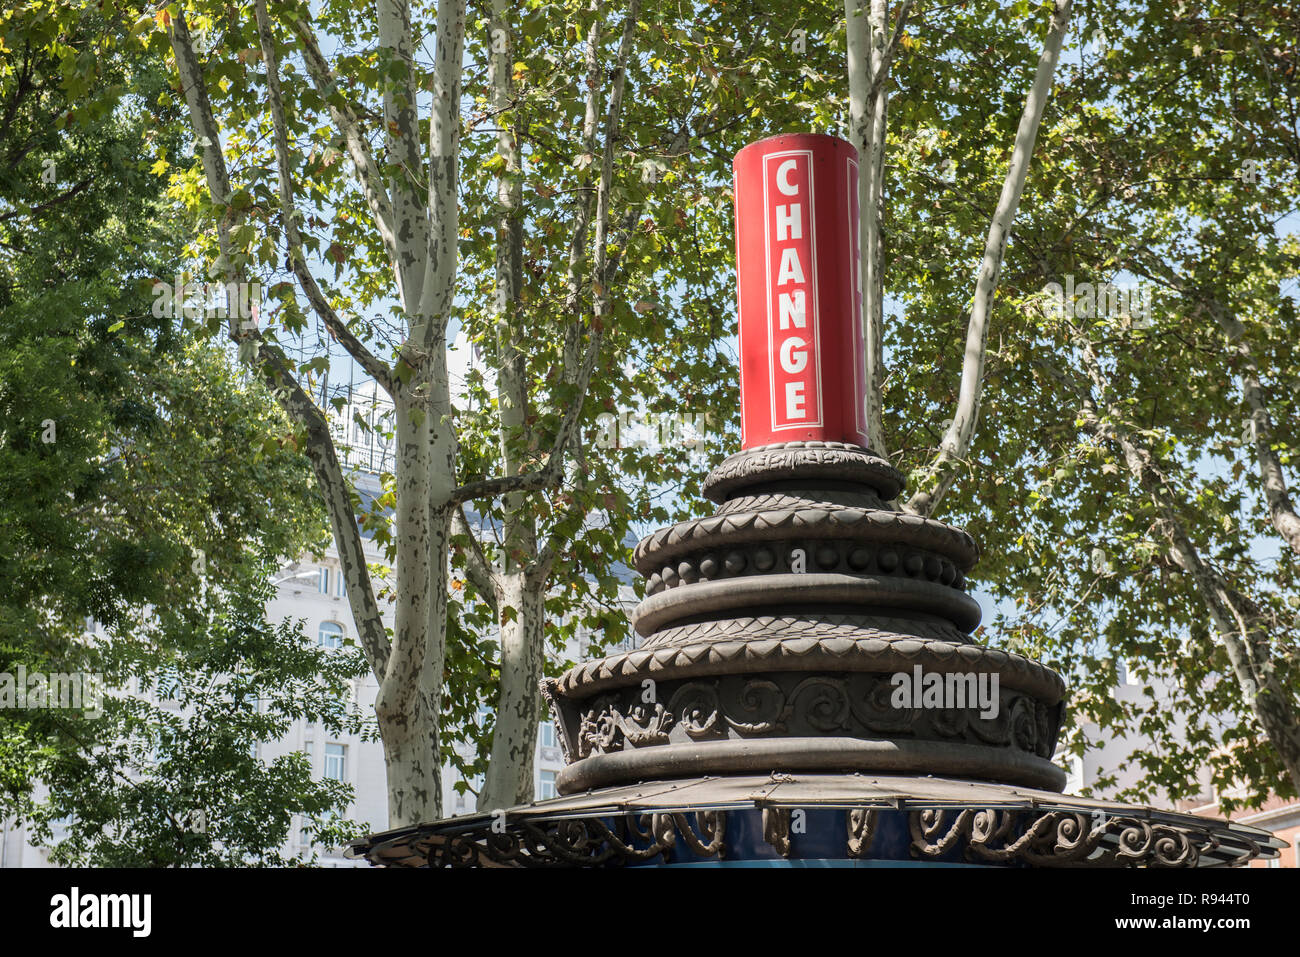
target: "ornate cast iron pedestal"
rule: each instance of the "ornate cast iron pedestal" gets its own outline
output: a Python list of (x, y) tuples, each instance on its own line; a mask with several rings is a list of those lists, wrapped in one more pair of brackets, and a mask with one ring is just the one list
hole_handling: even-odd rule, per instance
[[(557, 782), (562, 798), (375, 835), (352, 848), (376, 864), (416, 866), (622, 866), (817, 862), (823, 865), (1149, 866), (1182, 867), (1233, 864), (1275, 854), (1280, 842), (1261, 831), (1219, 821), (1061, 795), (1066, 775), (1050, 761), (1060, 725), (1064, 687), (1059, 676), (1035, 661), (972, 642), (980, 607), (962, 590), (978, 551), (964, 531), (885, 508), (901, 489), (900, 475), (868, 450), (839, 443), (808, 442), (756, 448), (734, 455), (708, 478), (705, 492), (721, 506), (715, 515), (660, 530), (637, 545), (634, 562), (649, 584), (632, 620), (645, 643), (633, 651), (586, 663), (544, 683), (568, 763)], [(894, 675), (938, 675), (944, 688), (967, 692), (966, 705), (896, 707)], [(977, 693), (991, 690), (997, 676), (996, 707), (981, 708)]]
[[(1030, 659), (972, 644), (969, 633), (979, 623), (980, 607), (963, 589), (978, 550), (969, 535), (945, 524), (887, 509), (901, 489), (901, 476), (880, 457), (844, 443), (803, 442), (751, 449), (731, 457), (705, 481), (706, 494), (721, 505), (716, 515), (675, 525), (646, 538), (635, 550), (635, 566), (648, 580), (645, 599), (632, 617), (643, 647), (573, 669), (544, 688), (556, 714), (568, 765), (557, 781), (561, 793), (645, 779), (712, 773), (843, 771), (964, 776), (1059, 791), (1066, 776), (1050, 762), (1060, 724), (1063, 684), (1059, 676)], [(898, 708), (891, 677), (901, 673), (912, 682), (918, 670), (960, 693), (961, 706)], [(983, 713), (975, 701), (980, 688), (999, 696)]]

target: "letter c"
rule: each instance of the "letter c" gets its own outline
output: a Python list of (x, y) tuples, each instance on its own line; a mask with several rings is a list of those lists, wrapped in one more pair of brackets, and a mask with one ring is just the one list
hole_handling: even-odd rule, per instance
[(797, 186), (790, 184), (788, 180), (788, 175), (789, 171), (797, 167), (797, 161), (794, 159), (789, 159), (779, 165), (776, 176), (778, 189), (783, 195), (790, 196), (798, 195), (799, 190)]

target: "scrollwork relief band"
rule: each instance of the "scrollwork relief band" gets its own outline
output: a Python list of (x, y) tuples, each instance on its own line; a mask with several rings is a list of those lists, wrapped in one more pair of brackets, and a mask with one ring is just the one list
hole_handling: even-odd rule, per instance
[(668, 705), (642, 703), (640, 687), (601, 695), (581, 704), (578, 713), (578, 758), (639, 748), (731, 738), (836, 735), (865, 738), (901, 735), (917, 739), (947, 740), (1011, 748), (1049, 759), (1054, 749), (1055, 708), (1014, 689), (1001, 689), (995, 714), (986, 717), (975, 707), (923, 708), (893, 708), (890, 675), (861, 673), (842, 675), (803, 675), (797, 673), (764, 677), (733, 676), (660, 685), (661, 691), (668, 695)]

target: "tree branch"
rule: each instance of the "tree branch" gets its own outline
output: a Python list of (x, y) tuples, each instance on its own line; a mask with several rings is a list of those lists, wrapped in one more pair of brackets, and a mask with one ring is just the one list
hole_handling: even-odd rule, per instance
[(1076, 342), (1091, 380), (1107, 405), (1107, 417), (1098, 416), (1090, 396), (1086, 396), (1081, 416), (1085, 428), (1119, 445), (1132, 476), (1154, 504), (1169, 541), (1169, 554), (1174, 564), (1188, 576), (1211, 617), (1231, 663), (1244, 701), (1258, 721), (1297, 789), (1300, 789), (1300, 722), (1297, 718), (1293, 695), (1279, 680), (1268, 637), (1251, 602), (1235, 590), (1218, 570), (1201, 558), (1184, 525), (1173, 492), (1173, 485), (1148, 449), (1142, 446), (1123, 422), (1119, 410), (1105, 400), (1108, 389), (1090, 342), (1076, 331)]
[(1258, 469), (1270, 521), (1279, 534), (1296, 553), (1300, 555), (1300, 518), (1292, 501), (1280, 459), (1273, 449), (1273, 426), (1252, 348), (1245, 338), (1242, 325), (1215, 297), (1206, 295), (1199, 307), (1209, 312), (1243, 361), (1242, 392), (1247, 408), (1246, 429), (1254, 446)]
[(430, 119), (428, 193), (427, 206), (431, 219), (427, 260), (419, 312), (422, 317), (438, 317), (438, 326), (444, 329), (451, 306), (457, 270), (458, 236), (458, 155), (460, 139), (460, 109), (464, 39), (465, 0), (443, 0), (438, 5), (436, 21), (436, 39), (432, 113)]
[(452, 512), (453, 534), (468, 538), (470, 545), (466, 553), (466, 575), (482, 599), (491, 609), (495, 617), (499, 617), (496, 574), (487, 560), (480, 543), (469, 523), (463, 507), (458, 505)]
[[(576, 315), (581, 298), (581, 281), (582, 263), (588, 239), (592, 202), (592, 193), (585, 186), (580, 188), (580, 195), (576, 205), (574, 227), (570, 243), (566, 276), (565, 312)], [(599, 107), (597, 102), (600, 85), (600, 67), (597, 52), (602, 21), (598, 13), (589, 30), (586, 43), (587, 93), (585, 101), (582, 147), (584, 156), (594, 156)], [(567, 330), (563, 350), (563, 382), (573, 381), (578, 362), (577, 349), (582, 330), (582, 322), (574, 321)]]
[(898, 13), (893, 32), (881, 53), (879, 61), (875, 66), (870, 87), (867, 92), (868, 99), (874, 98), (888, 76), (890, 65), (908, 21), (914, 0), (904, 0)]
[(425, 197), (417, 109), (417, 91), (414, 74), (409, 0), (379, 0), (376, 6), (380, 46), (400, 68), (399, 76), (386, 75), (383, 84), (384, 133), (389, 161), (399, 168), (389, 183), (389, 196), (393, 205), (397, 252), (394, 262), (400, 300), (409, 316), (420, 311), (429, 249), (429, 220)]
[(46, 210), (70, 199), (87, 189), (93, 181), (93, 177), (87, 177), (76, 184), (61, 194), (43, 203), (24, 209), (15, 209), (0, 215), (0, 221), (4, 221), (20, 215), (35, 217)]
[(340, 318), (324, 296), (308, 267), (303, 253), (294, 198), (294, 187), (289, 162), (289, 152), (283, 100), (278, 71), (278, 61), (265, 0), (255, 0), (255, 13), (260, 41), (266, 66), (269, 102), (272, 118), (280, 202), (291, 268), (314, 310), (332, 334), (382, 388), (391, 395), (394, 385), (390, 367), (373, 355)]
[(957, 409), (936, 456), (923, 472), (916, 490), (906, 504), (905, 511), (929, 517), (956, 477), (956, 466), (969, 452), (976, 429), (982, 392), (990, 317), (1006, 246), (1022, 193), (1041, 120), (1051, 88), (1063, 40), (1068, 27), (1072, 0), (1054, 0), (1054, 11), (1040, 57), (1035, 78), (1028, 95), (1018, 128), (1012, 157), (986, 241), (968, 327)]
[(315, 88), (325, 103), (335, 126), (343, 137), (359, 183), (386, 249), (395, 267), (398, 260), (398, 247), (395, 231), (395, 217), (390, 199), (382, 183), (382, 177), (367, 140), (361, 134), (357, 113), (338, 87), (338, 79), (320, 51), (319, 45), (309, 24), (293, 16), (287, 23), (303, 45), (305, 63)]
[[(359, 528), (326, 418), (297, 383), (280, 349), (267, 343), (255, 327), (246, 328), (232, 312), (229, 322), (229, 336), (240, 345), (241, 359), (255, 368), (287, 415), (307, 432), (307, 452), (325, 501), (341, 563), (347, 573), (347, 593), (361, 642), (377, 680), (383, 676), (390, 652), (390, 644), (374, 595)], [(183, 9), (172, 15), (171, 42), (190, 118), (201, 148), (201, 159), (209, 192), (220, 211), (217, 228), (221, 251), (218, 265), (227, 282), (239, 282), (244, 270), (233, 257), (230, 234), (237, 214), (230, 206), (231, 188), (226, 163), (202, 72), (194, 52)]]
[(886, 145), (888, 92), (884, 85), (893, 48), (902, 32), (911, 3), (906, 3), (900, 13), (892, 39), (887, 45), (884, 35), (887, 21), (886, 0), (871, 0), (869, 14), (862, 0), (845, 0), (847, 59), (850, 91), (849, 106), (849, 134), (858, 154), (858, 283), (862, 297), (861, 314), (856, 318), (862, 327), (865, 352), (864, 413), (867, 444), (880, 456), (888, 454), (883, 427), (883, 250), (882, 233), (884, 158)]
[(1244, 326), (1215, 295), (1184, 280), (1147, 245), (1140, 248), (1147, 255), (1142, 261), (1141, 274), (1176, 291), (1194, 302), (1198, 313), (1208, 312), (1242, 360), (1245, 370), (1242, 375), (1242, 396), (1247, 406), (1246, 427), (1253, 445), (1266, 506), (1274, 528), (1293, 550), (1300, 554), (1300, 517), (1292, 500), (1280, 459), (1273, 447), (1274, 428), (1253, 350), (1245, 336)]
[(624, 24), (606, 117), (600, 179), (597, 193), (593, 267), (593, 317), (587, 346), (574, 378), (575, 395), (562, 418), (552, 450), (544, 468), (524, 474), (500, 476), (463, 485), (453, 491), (447, 502), (448, 506), (472, 500), (557, 487), (562, 480), (565, 449), (576, 433), (580, 422), (584, 398), (599, 354), (603, 330), (602, 318), (608, 313), (608, 240), (610, 193), (613, 171), (613, 153), (619, 137), (619, 122), (633, 35), (640, 4), (639, 0), (631, 0)]

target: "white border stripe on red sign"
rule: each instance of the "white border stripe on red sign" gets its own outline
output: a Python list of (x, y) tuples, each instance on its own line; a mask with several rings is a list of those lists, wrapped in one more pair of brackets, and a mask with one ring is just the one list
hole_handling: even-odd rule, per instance
[[(763, 178), (764, 252), (765, 262), (770, 413), (769, 427), (772, 432), (794, 429), (821, 427), (824, 423), (824, 407), (822, 377), (822, 359), (820, 339), (820, 321), (817, 288), (817, 238), (813, 154), (812, 150), (789, 150), (765, 154), (762, 160)], [(814, 365), (816, 384), (814, 399), (816, 403), (816, 418), (784, 425), (777, 425), (776, 400), (775, 351), (773, 347), (774, 326), (777, 320), (771, 270), (772, 254), (770, 228), (772, 212), (769, 183), (769, 164), (772, 160), (791, 156), (806, 158), (808, 215), (811, 249), (809, 292), (812, 300), (810, 314), (813, 333)]]
[(853, 404), (855, 408), (855, 424), (858, 435), (863, 444), (867, 444), (867, 433), (865, 409), (865, 398), (862, 382), (864, 375), (866, 329), (862, 306), (858, 294), (858, 285), (861, 279), (860, 227), (856, 177), (861, 173), (856, 159), (848, 158), (846, 164), (846, 195), (848, 207), (849, 248), (850, 254), (849, 296), (848, 301), (853, 311), (852, 323), (855, 358), (853, 362)]

